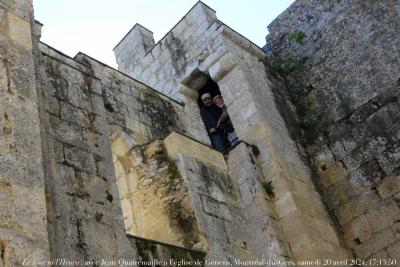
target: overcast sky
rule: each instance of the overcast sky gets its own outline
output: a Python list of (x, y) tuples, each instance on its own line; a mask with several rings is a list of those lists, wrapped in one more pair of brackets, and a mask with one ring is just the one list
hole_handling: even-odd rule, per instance
[[(112, 49), (120, 41), (135, 23), (139, 23), (152, 31), (156, 42), (166, 34), (188, 11), (198, 0), (34, 0), (35, 18), (44, 24), (42, 31), (42, 41), (72, 57), (80, 51), (116, 68), (115, 58)], [(265, 44), (265, 36), (267, 32), (267, 25), (294, 1), (292, 0), (202, 0), (209, 6), (216, 11), (219, 19), (261, 47)]]

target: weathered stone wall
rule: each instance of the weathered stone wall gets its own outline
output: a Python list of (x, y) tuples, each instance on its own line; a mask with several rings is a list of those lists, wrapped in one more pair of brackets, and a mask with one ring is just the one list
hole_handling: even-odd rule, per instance
[[(288, 74), (288, 85), (286, 93), (284, 87), (277, 88), (275, 94), (281, 107), (281, 111), (294, 135), (305, 144), (306, 152), (314, 169), (318, 173), (317, 182), (330, 212), (336, 219), (346, 244), (357, 258), (395, 258), (400, 256), (399, 225), (400, 213), (399, 204), (400, 139), (399, 52), (400, 43), (399, 34), (400, 24), (399, 15), (400, 5), (398, 1), (330, 1), (309, 0), (296, 2), (269, 25), (268, 46), (272, 49), (266, 63)], [(297, 43), (288, 39), (289, 35), (299, 31), (305, 33), (305, 37)], [(296, 63), (294, 68), (281, 64), (282, 60)], [(306, 64), (296, 64), (297, 60), (307, 56)]]
[[(196, 94), (192, 95), (191, 89), (182, 94), (185, 89), (181, 84), (182, 80), (186, 78), (193, 72), (198, 72), (197, 68), (200, 61), (201, 54), (205, 51), (203, 56), (207, 56), (208, 47), (216, 47), (221, 44), (218, 39), (218, 30), (222, 24), (217, 19), (214, 11), (199, 1), (187, 14), (169, 33), (151, 48), (148, 48), (146, 54), (142, 54), (144, 44), (144, 40), (136, 37), (139, 31), (143, 31), (143, 27), (133, 27), (132, 29), (117, 46), (114, 50), (117, 60), (119, 70), (145, 83), (159, 91), (179, 101), (185, 102), (185, 116), (182, 117), (182, 122), (188, 130), (188, 134), (206, 143), (210, 142), (201, 120), (196, 100), (192, 101), (192, 97), (197, 98)], [(202, 82), (206, 82), (200, 80), (200, 88)], [(132, 53), (135, 57), (130, 56)]]
[(139, 24), (135, 24), (132, 28), (127, 34), (114, 49), (116, 55), (116, 60), (120, 70), (122, 70), (126, 73), (130, 73), (133, 71), (133, 67), (140, 64), (140, 60), (144, 57), (146, 53), (150, 51), (154, 45), (153, 33), (144, 27)]
[(164, 142), (168, 156), (174, 161), (187, 184), (190, 198), (200, 232), (208, 241), (208, 247), (195, 244), (194, 248), (201, 249), (207, 252), (206, 258), (210, 266), (225, 264), (239, 265), (240, 260), (252, 265), (249, 261), (257, 261), (265, 267), (268, 260), (275, 261), (284, 261), (291, 258), (291, 252), (284, 240), (283, 235), (275, 221), (277, 215), (262, 188), (255, 165), (245, 144), (239, 145), (229, 157), (229, 165), (226, 164), (222, 154), (202, 144), (173, 132)]
[[(321, 201), (320, 197), (312, 183), (310, 171), (301, 157), (298, 147), (291, 137), (281, 116), (278, 111), (273, 94), (273, 89), (280, 84), (275, 84), (276, 80), (266, 74), (257, 57), (243, 51), (240, 47), (231, 42), (227, 42), (230, 53), (221, 58), (218, 63), (210, 68), (210, 72), (219, 85), (227, 104), (230, 116), (240, 139), (252, 145), (256, 145), (260, 152), (257, 158), (265, 182), (272, 182), (276, 192), (275, 197), (271, 199), (275, 207), (278, 220), (287, 242), (290, 246), (295, 260), (306, 260), (323, 258), (330, 259), (346, 258), (347, 254), (340, 243), (332, 225), (333, 223)], [(294, 223), (297, 231), (292, 231)]]
[[(196, 100), (198, 91), (209, 77), (217, 83), (225, 100), (233, 124), (240, 139), (259, 148), (258, 163), (265, 182), (272, 182), (278, 193), (271, 201), (277, 213), (277, 220), (284, 233), (281, 240), (285, 239), (289, 245), (295, 259), (346, 258), (347, 256), (334, 231), (333, 224), (312, 182), (310, 170), (302, 160), (296, 144), (292, 139), (276, 106), (273, 91), (276, 79), (267, 75), (261, 61), (265, 56), (262, 50), (224, 24), (217, 20), (215, 12), (199, 1), (188, 13), (142, 60), (140, 65), (131, 67), (128, 74), (155, 86), (155, 88), (184, 101), (188, 120), (182, 122), (192, 127), (191, 133), (196, 139), (204, 140), (204, 127), (201, 122)], [(295, 220), (300, 231), (291, 231), (291, 224)], [(161, 77), (156, 74), (168, 72), (168, 77)], [(257, 241), (261, 243), (269, 239), (263, 236)], [(292, 256), (283, 253), (282, 256)], [(166, 88), (160, 83), (167, 84)]]
[(263, 176), (257, 155), (259, 152), (256, 147), (242, 143), (229, 153), (227, 161), (228, 172), (230, 177), (235, 183), (240, 196), (239, 201), (242, 208), (246, 215), (245, 216), (246, 225), (251, 225), (247, 231), (251, 232), (247, 235), (251, 238), (250, 242), (246, 241), (254, 252), (255, 250), (257, 255), (261, 255), (261, 259), (268, 259), (277, 261), (282, 260), (291, 260), (293, 256), (289, 245), (278, 222), (278, 217), (272, 199), (277, 192), (275, 192), (272, 183), (268, 184)]
[(49, 234), (51, 259), (64, 259), (78, 261), (93, 261), (127, 259), (136, 257), (136, 252), (129, 242), (125, 235), (121, 209), (115, 177), (109, 140), (109, 127), (107, 123), (106, 113), (103, 101), (100, 80), (91, 73), (89, 68), (61, 54), (44, 44), (40, 44), (41, 53), (37, 70), (39, 74), (38, 85), (42, 103), (42, 124), (44, 128), (43, 139), (45, 170), (46, 196), (47, 202), (47, 227)]
[[(72, 59), (43, 44), (32, 41), (30, 1), (0, 1), (0, 104), (0, 123), (3, 134), (0, 138), (0, 193), (0, 253), (0, 264), (18, 266), (26, 258), (63, 258), (75, 260), (132, 259), (158, 256), (164, 249), (150, 244), (137, 255), (138, 242), (129, 242), (124, 230), (134, 230), (135, 216), (150, 220), (148, 208), (164, 207), (153, 214), (162, 216), (169, 232), (161, 237), (165, 241), (208, 252), (206, 259), (227, 261), (236, 264), (235, 260), (344, 259), (348, 256), (311, 179), (312, 173), (306, 163), (307, 154), (318, 175), (315, 180), (346, 244), (358, 258), (394, 257), (399, 254), (399, 104), (398, 59), (398, 49), (399, 5), (396, 1), (339, 1), (328, 3), (315, 0), (298, 1), (271, 25), (269, 41), (272, 50), (269, 59), (291, 59), (290, 72), (279, 64), (278, 69), (290, 75), (286, 78), (262, 65), (264, 54), (259, 48), (218, 20), (213, 10), (200, 2), (155, 46), (151, 32), (136, 24), (115, 49), (121, 73), (81, 53)], [(225, 156), (202, 143), (209, 143), (197, 106), (197, 92), (209, 77), (218, 83), (239, 138), (249, 144), (242, 143)], [(287, 41), (288, 33), (305, 31), (304, 46)], [(142, 225), (141, 231), (155, 237), (161, 233), (161, 225)], [(169, 159), (159, 156), (160, 142), (154, 139), (162, 139)], [(143, 214), (135, 213), (134, 203), (142, 205)], [(293, 59), (309, 56), (307, 65)], [(153, 190), (160, 200), (148, 198)], [(35, 35), (40, 36), (40, 27), (34, 27)], [(299, 142), (292, 141), (288, 128)], [(171, 175), (179, 175), (172, 183)], [(178, 169), (169, 169), (174, 162)], [(132, 79), (129, 75), (146, 83)]]
[(191, 249), (196, 248), (207, 247), (207, 242), (204, 237), (200, 235), (188, 192), (187, 184), (179, 173), (175, 165), (167, 156), (162, 141), (157, 140), (147, 145), (132, 147), (129, 140), (121, 140), (128, 149), (124, 156), (118, 158), (115, 164), (120, 196), (122, 204), (126, 230), (128, 234)]
[[(118, 163), (132, 147), (142, 145), (158, 138), (162, 138), (174, 130), (185, 132), (181, 125), (179, 118), (183, 108), (182, 104), (160, 94), (153, 89), (83, 54), (78, 54), (74, 60), (44, 44), (39, 43), (41, 54), (38, 61), (38, 83), (43, 104), (44, 147), (46, 151), (44, 155), (48, 204), (47, 208), (48, 226), (52, 257), (80, 260), (98, 260), (102, 259), (115, 260), (119, 258), (136, 259), (136, 247), (131, 247), (125, 236), (125, 229), (121, 209), (120, 194), (117, 183), (121, 190), (123, 181), (116, 178), (114, 163), (118, 169)], [(130, 136), (130, 142), (127, 146), (118, 142), (122, 133)], [(100, 228), (103, 234), (96, 234)], [(123, 209), (125, 199), (121, 199)]]
[[(200, 2), (194, 6), (176, 26), (164, 37), (152, 47), (148, 48), (146, 54), (141, 53), (142, 49), (137, 47), (146, 46), (145, 39), (135, 37), (145, 29), (136, 24), (132, 29), (116, 47), (114, 50), (116, 56), (119, 70), (133, 77), (145, 82), (157, 90), (178, 100), (183, 100), (179, 92), (181, 80), (187, 77), (198, 66), (198, 58), (203, 51), (209, 46), (218, 46), (218, 43), (212, 44), (210, 42), (219, 42), (215, 38), (218, 28), (222, 25), (218, 21), (214, 11)], [(135, 54), (135, 57), (125, 55), (127, 54)]]
[(156, 91), (152, 88), (116, 70), (81, 53), (74, 57), (79, 62), (87, 66), (95, 76), (100, 77), (101, 93), (104, 102), (106, 115), (108, 124), (123, 130), (133, 137), (137, 144), (143, 144), (155, 139), (163, 138), (173, 131), (186, 132), (190, 130), (182, 124), (182, 119), (185, 115), (184, 110), (184, 105)]
[(32, 39), (31, 23), (33, 23), (32, 2), (23, 0), (18, 1), (0, 1), (0, 266), (21, 266), (31, 262), (35, 259), (49, 259), (49, 246), (46, 227), (46, 205), (44, 191), (44, 179), (39, 116), (38, 107), (38, 98), (36, 90), (34, 59), (34, 47)]

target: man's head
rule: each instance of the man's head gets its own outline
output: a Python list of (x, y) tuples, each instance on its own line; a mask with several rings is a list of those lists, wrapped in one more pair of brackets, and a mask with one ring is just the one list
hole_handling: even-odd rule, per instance
[(212, 101), (211, 96), (209, 93), (206, 93), (201, 96), (202, 101), (205, 106), (210, 106), (212, 105)]
[(222, 96), (220, 95), (216, 95), (213, 99), (213, 103), (217, 106), (221, 108), (224, 106), (224, 102)]

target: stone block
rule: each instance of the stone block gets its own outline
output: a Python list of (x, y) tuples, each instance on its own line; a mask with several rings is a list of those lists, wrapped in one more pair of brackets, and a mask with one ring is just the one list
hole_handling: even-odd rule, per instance
[(377, 189), (378, 192), (381, 198), (386, 198), (391, 196), (399, 192), (400, 192), (400, 176), (387, 176), (378, 184)]
[[(7, 229), (1, 228), (0, 231), (0, 240), (6, 240), (8, 244), (7, 249), (9, 254), (8, 257), (8, 265), (3, 267), (14, 266), (23, 266), (25, 265), (38, 266), (38, 264), (33, 265), (33, 260), (43, 260), (50, 259), (49, 244), (47, 240), (38, 237), (29, 233)], [(0, 259), (0, 266), (4, 262)]]
[(89, 152), (101, 157), (111, 159), (112, 157), (110, 149), (110, 144), (107, 136), (102, 134), (97, 133), (93, 133), (93, 132), (86, 129), (82, 129), (82, 135), (83, 145), (78, 147)]
[(274, 195), (276, 199), (278, 199), (282, 196), (288, 192), (292, 192), (298, 195), (310, 194), (310, 192), (314, 190), (314, 188), (308, 184), (305, 183), (296, 179), (287, 179), (283, 174), (279, 172), (275, 172), (274, 174), (270, 175), (268, 175), (270, 178), (274, 187)]
[(117, 156), (122, 157), (130, 150), (135, 146), (138, 145), (132, 137), (123, 131), (120, 131), (120, 132), (113, 134), (111, 145), (112, 153), (116, 155)]
[(322, 210), (322, 206), (318, 205), (308, 198), (301, 197), (291, 192), (288, 192), (276, 201), (275, 204), (278, 216), (282, 218), (288, 215), (292, 212), (303, 212), (308, 215), (313, 217), (322, 219), (326, 217), (325, 212)]
[(361, 243), (365, 243), (369, 240), (371, 239), (373, 233), (373, 229), (367, 218), (365, 214), (358, 217), (353, 220), (343, 229), (344, 235), (344, 240), (346, 243), (350, 248), (354, 248), (360, 244)]
[(55, 116), (58, 117), (60, 116), (60, 103), (58, 99), (52, 96), (48, 95), (44, 95), (43, 100), (44, 98), (45, 103), (45, 107), (46, 111)]
[(0, 98), (0, 104), (3, 111), (2, 113), (0, 109), (0, 116), (2, 116), (3, 123), (2, 132), (2, 137), (8, 137), (12, 148), (16, 153), (23, 153), (28, 154), (32, 157), (42, 158), (41, 157), (40, 141), (41, 143), (39, 124), (39, 118), (36, 105), (32, 105), (27, 101), (20, 98), (21, 97), (14, 96), (8, 99)]
[(374, 235), (370, 240), (365, 243), (360, 244), (360, 245), (355, 248), (354, 252), (356, 256), (357, 257), (361, 259), (365, 259), (369, 257), (376, 252), (381, 250), (387, 247), (396, 242), (397, 239), (393, 232), (390, 228), (385, 230)]
[(390, 226), (396, 222), (396, 221), (400, 221), (400, 210), (398, 206), (394, 201), (387, 201), (381, 205), (376, 209), (372, 209), (367, 212), (366, 215), (375, 233), (376, 232), (380, 231)]
[(44, 239), (47, 239), (47, 235), (46, 210), (45, 195), (43, 187), (35, 186), (26, 187), (17, 185), (13, 185), (12, 188), (13, 208), (15, 215), (15, 219), (24, 231), (40, 236)]
[(232, 55), (228, 54), (226, 54), (216, 63), (209, 69), (210, 76), (211, 76), (213, 80), (217, 82), (221, 79), (235, 67), (237, 63), (237, 61)]
[(77, 179), (79, 180), (81, 184), (81, 189), (79, 190), (82, 190), (87, 193), (91, 199), (91, 201), (93, 201), (97, 203), (107, 203), (107, 193), (110, 189), (109, 183), (102, 178), (95, 175), (93, 175), (83, 172), (77, 172), (76, 175)]
[[(313, 236), (318, 239), (320, 238), (320, 232), (316, 229), (316, 225), (312, 218), (300, 212), (295, 211), (280, 219), (279, 223), (282, 229), (285, 234), (285, 236), (289, 242), (292, 242), (299, 238), (301, 235), (306, 234)], [(297, 227), (293, 227), (294, 224)]]
[(65, 159), (67, 163), (75, 167), (80, 170), (90, 173), (96, 173), (96, 165), (94, 157), (94, 155), (76, 147), (64, 147), (64, 149)]
[(8, 37), (12, 40), (16, 42), (18, 44), (30, 50), (32, 49), (31, 28), (31, 26), (29, 22), (17, 16), (10, 12), (7, 13), (8, 25)]
[(107, 123), (107, 121), (105, 117), (103, 116), (92, 114), (92, 124), (94, 128), (97, 132), (107, 136), (110, 135), (110, 129)]
[(209, 147), (191, 139), (178, 133), (173, 132), (164, 139), (164, 143), (168, 156), (172, 159), (176, 159), (179, 154), (184, 154), (188, 155), (205, 163), (218, 168), (219, 169), (226, 170), (226, 166), (225, 161), (223, 155), (219, 152)]
[(42, 158), (36, 155), (33, 156), (29, 155), (19, 155), (17, 158), (16, 155), (12, 153), (0, 153), (0, 172), (2, 177), (7, 178), (12, 178), (12, 183), (19, 184), (19, 185), (29, 187), (33, 185), (39, 185), (43, 184), (43, 179)]
[(113, 183), (115, 183), (116, 180), (115, 175), (115, 171), (114, 166), (111, 160), (112, 159), (106, 159), (98, 158), (96, 159), (97, 175), (102, 177), (106, 179), (110, 184)]
[(37, 98), (37, 93), (34, 85), (35, 77), (34, 72), (33, 61), (29, 60), (28, 62), (24, 62), (25, 66), (21, 66), (15, 67), (10, 68), (10, 81), (9, 79), (10, 85), (9, 90), (18, 93), (21, 97), (31, 100), (36, 106)]
[(80, 127), (74, 124), (70, 123), (66, 121), (63, 121), (58, 118), (54, 116), (50, 115), (48, 118), (49, 127), (47, 129), (49, 134), (54, 136), (57, 139), (64, 143), (70, 144), (71, 145), (75, 145), (82, 146), (83, 144), (82, 136)]
[(346, 203), (350, 201), (356, 195), (354, 191), (353, 190), (351, 185), (347, 179), (345, 179), (338, 181), (338, 182), (327, 189), (326, 190), (326, 198), (328, 201), (328, 205), (330, 209), (334, 209), (341, 205)]
[(92, 104), (92, 112), (93, 112), (99, 115), (104, 116), (105, 116), (106, 112), (104, 105), (104, 102), (102, 97), (98, 95), (94, 94), (91, 96)]
[(84, 110), (82, 110), (71, 105), (61, 101), (60, 103), (61, 109), (61, 119), (77, 125), (82, 127), (89, 128), (91, 127), (91, 117), (90, 119), (91, 114)]
[(219, 202), (210, 197), (203, 195), (202, 194), (201, 199), (202, 205), (205, 213), (228, 221), (232, 221), (232, 218), (231, 213), (227, 205), (221, 202)]
[[(84, 235), (84, 241), (86, 245), (86, 253), (99, 261), (102, 259), (117, 259), (118, 257), (117, 250), (119, 246), (116, 239), (115, 232), (116, 232), (113, 226), (102, 223), (95, 220), (82, 220), (81, 230)], [(101, 231), (101, 235), (97, 234)]]
[(325, 242), (314, 236), (307, 233), (302, 233), (293, 240), (289, 241), (295, 258), (304, 260), (321, 259), (326, 258), (325, 255), (334, 255), (332, 254), (340, 255), (340, 251), (337, 250), (337, 247), (327, 242)]
[(320, 160), (316, 159), (314, 163), (315, 165), (320, 178), (321, 183), (326, 187), (328, 187), (336, 183), (341, 180), (342, 180), (346, 177), (348, 173), (340, 163), (333, 160), (331, 161)]
[(376, 193), (374, 191), (370, 191), (361, 195), (357, 198), (355, 198), (345, 204), (341, 205), (335, 210), (335, 214), (338, 219), (340, 224), (344, 226), (348, 223), (354, 218), (366, 212), (367, 210), (379, 208), (379, 204), (380, 200)]

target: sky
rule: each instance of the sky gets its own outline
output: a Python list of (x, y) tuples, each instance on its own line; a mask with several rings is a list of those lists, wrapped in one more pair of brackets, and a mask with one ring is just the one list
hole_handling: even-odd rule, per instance
[[(153, 32), (155, 43), (164, 36), (189, 10), (192, 6), (196, 4), (198, 0), (33, 0), (34, 5), (35, 19), (43, 23), (41, 42), (42, 41), (73, 58), (78, 52), (82, 52), (94, 58), (115, 68), (117, 67), (114, 55), (112, 50), (131, 28), (135, 23), (139, 23)], [(201, 0), (217, 12), (217, 18), (261, 47), (265, 45), (265, 37), (267, 33), (267, 25), (290, 5), (295, 0)]]

